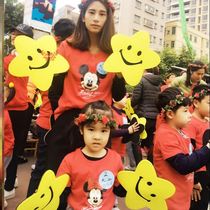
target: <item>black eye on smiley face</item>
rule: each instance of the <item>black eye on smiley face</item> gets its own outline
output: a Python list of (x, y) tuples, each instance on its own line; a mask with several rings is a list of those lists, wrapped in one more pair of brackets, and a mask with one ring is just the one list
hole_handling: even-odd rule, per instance
[[(50, 53), (51, 52), (47, 51), (47, 59), (46, 63), (41, 66), (37, 67), (35, 67), (29, 66), (29, 68), (30, 70), (35, 69), (40, 69), (47, 68), (49, 66), (50, 60)], [(28, 55), (27, 58), (30, 62), (31, 61), (33, 60), (33, 57), (30, 55)], [(42, 52), (43, 51), (39, 48), (38, 47), (37, 52), (41, 54)]]
[[(146, 201), (148, 202), (152, 201), (146, 198), (140, 193), (139, 188), (140, 181), (144, 178), (140, 176), (135, 188), (136, 193), (142, 198)], [(152, 182), (148, 181), (147, 184), (148, 186), (152, 186), (153, 185)], [(156, 194), (152, 194), (154, 193), (150, 194), (150, 196), (154, 198), (155, 196), (156, 198)]]
[[(138, 62), (130, 62), (127, 60), (125, 58), (122, 51), (124, 51), (122, 49), (118, 52), (120, 52), (121, 57), (123, 61), (126, 65), (133, 65), (142, 64), (142, 60), (141, 60)], [(136, 54), (137, 56), (141, 56), (142, 55), (142, 51), (139, 50)], [(127, 49), (128, 51), (132, 50), (132, 45), (128, 45)]]

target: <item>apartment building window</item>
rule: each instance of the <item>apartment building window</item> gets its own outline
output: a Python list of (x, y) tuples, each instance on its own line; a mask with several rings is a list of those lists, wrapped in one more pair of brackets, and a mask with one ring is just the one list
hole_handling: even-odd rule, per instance
[(164, 13), (161, 13), (161, 18), (164, 19), (165, 15)]
[(202, 18), (203, 21), (207, 21), (208, 19), (208, 15), (203, 15)]
[(154, 23), (154, 29), (157, 29), (157, 23)]
[(190, 20), (191, 23), (195, 23), (195, 17), (191, 17)]
[(169, 35), (170, 35), (170, 30), (166, 30), (166, 34)]
[(163, 6), (165, 6), (165, 0), (163, 0)]
[(196, 8), (192, 8), (194, 9), (191, 9), (191, 14), (195, 14), (196, 12)]
[(153, 41), (154, 45), (156, 42), (156, 38), (157, 37), (153, 36)]
[(201, 7), (202, 0), (199, 0), (199, 4)]
[(154, 15), (155, 15), (155, 8), (147, 4), (145, 4), (145, 10), (146, 12), (151, 14)]
[(198, 23), (202, 22), (201, 21), (201, 17), (199, 15), (198, 19)]
[(207, 24), (202, 24), (202, 30), (206, 30), (207, 28)]
[(197, 25), (197, 30), (200, 31), (200, 25)]
[(164, 25), (163, 27), (161, 24), (160, 28), (160, 32), (163, 32)]
[(192, 41), (192, 35), (190, 33), (190, 41)]
[(171, 48), (174, 48), (175, 46), (175, 41), (171, 41)]
[(206, 13), (208, 10), (208, 6), (203, 6), (203, 7), (202, 11)]
[(151, 45), (152, 41), (153, 36), (151, 34), (150, 36), (150, 43)]
[(134, 23), (140, 24), (140, 16), (136, 15), (134, 15)]
[(199, 16), (201, 13), (201, 8), (199, 8)]
[(172, 35), (175, 35), (176, 33), (176, 27), (172, 27)]
[(158, 16), (158, 10), (156, 8), (155, 15)]
[(139, 30), (133, 29), (133, 34), (137, 33), (138, 31)]
[(159, 45), (162, 45), (162, 39), (160, 37), (159, 41)]
[(208, 0), (203, 0), (203, 3), (208, 3)]
[(206, 48), (209, 48), (209, 42), (207, 40), (206, 44)]
[(136, 5), (134, 6), (138, 9), (141, 9), (142, 2), (137, 0), (136, 1)]
[(197, 43), (197, 37), (194, 37), (194, 42)]
[(151, 28), (153, 28), (153, 21), (148, 19), (144, 18), (144, 26)]
[(196, 4), (196, 0), (191, 0), (191, 5), (195, 5)]

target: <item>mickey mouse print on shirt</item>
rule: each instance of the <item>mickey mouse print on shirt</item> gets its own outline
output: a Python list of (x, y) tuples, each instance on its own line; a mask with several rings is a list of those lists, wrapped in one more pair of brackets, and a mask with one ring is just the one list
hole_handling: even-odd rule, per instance
[(84, 90), (90, 92), (96, 91), (98, 88), (100, 81), (100, 79), (104, 79), (105, 78), (107, 73), (104, 70), (102, 66), (103, 64), (103, 62), (102, 62), (97, 65), (96, 73), (91, 72), (88, 66), (89, 65), (84, 64), (80, 66), (79, 71), (82, 77), (81, 78), (81, 85)]
[(99, 176), (97, 181), (90, 179), (86, 182), (85, 182), (83, 186), (83, 190), (87, 193), (87, 207), (83, 207), (82, 210), (98, 210), (102, 208), (103, 206), (103, 196), (105, 192), (113, 187), (115, 178), (113, 173), (111, 171), (107, 170), (103, 171), (102, 171)]

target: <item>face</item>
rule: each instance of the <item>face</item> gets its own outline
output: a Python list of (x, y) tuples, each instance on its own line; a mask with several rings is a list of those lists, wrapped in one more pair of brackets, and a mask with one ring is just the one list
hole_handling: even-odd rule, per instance
[(197, 109), (199, 113), (202, 118), (209, 117), (210, 117), (210, 95), (205, 96), (200, 102), (198, 100), (194, 100), (194, 105), (196, 109)]
[(93, 154), (100, 153), (105, 147), (107, 145), (110, 133), (110, 128), (105, 125), (102, 122), (98, 121), (100, 122), (88, 124), (84, 125), (83, 129), (80, 130), (84, 138), (86, 152), (87, 150), (89, 154)]
[(203, 77), (205, 73), (205, 70), (203, 69), (199, 69), (196, 71), (192, 72), (191, 76), (191, 80), (193, 83), (197, 83), (200, 82), (200, 81)]
[(189, 107), (188, 106), (184, 107), (186, 106), (182, 106), (178, 108), (176, 112), (170, 111), (168, 111), (172, 113), (171, 114), (169, 117), (171, 120), (172, 125), (177, 128), (180, 129), (186, 126), (187, 124), (191, 119), (191, 115), (189, 111)]
[(88, 31), (92, 33), (97, 34), (102, 30), (105, 23), (107, 19), (107, 11), (104, 5), (98, 1), (94, 1), (94, 2), (90, 4), (86, 11), (85, 15), (83, 19), (84, 22)]

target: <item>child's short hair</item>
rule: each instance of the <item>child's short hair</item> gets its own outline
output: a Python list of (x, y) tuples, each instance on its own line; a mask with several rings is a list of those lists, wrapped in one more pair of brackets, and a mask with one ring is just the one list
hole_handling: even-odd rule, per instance
[(75, 123), (79, 126), (83, 126), (87, 124), (91, 124), (91, 123), (100, 121), (101, 122), (107, 126), (108, 126), (111, 128), (115, 128), (116, 124), (116, 123), (113, 119), (113, 115), (111, 107), (107, 105), (105, 101), (100, 100), (93, 102), (89, 103), (82, 109), (80, 114), (79, 114), (78, 118), (75, 119)]
[(203, 100), (205, 96), (210, 95), (210, 86), (204, 84), (200, 84), (200, 85), (195, 86), (193, 89), (192, 97), (200, 102), (202, 101), (200, 100)]
[(179, 107), (183, 106), (187, 106), (191, 104), (191, 100), (189, 98), (185, 97), (184, 96), (180, 89), (175, 87), (168, 87), (170, 88), (166, 88), (163, 92), (161, 92), (158, 96), (157, 106), (160, 112), (162, 111), (164, 112), (170, 110), (171, 110), (174, 112), (176, 112), (177, 111)]

